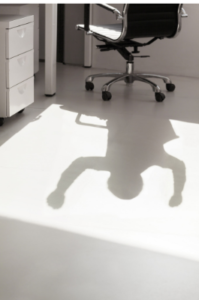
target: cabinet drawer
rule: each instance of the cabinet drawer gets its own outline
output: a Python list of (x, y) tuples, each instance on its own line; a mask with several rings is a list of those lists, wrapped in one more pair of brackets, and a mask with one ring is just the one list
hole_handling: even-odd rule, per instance
[(15, 86), (10, 89), (7, 89), (7, 116), (9, 117), (23, 109), (34, 102), (34, 77), (32, 77), (27, 80)]
[(33, 49), (33, 23), (29, 23), (27, 24), (10, 29), (6, 29), (6, 58), (11, 58), (18, 55)]
[(6, 73), (7, 71), (7, 78), (6, 82), (7, 88), (10, 88), (15, 85), (33, 76), (34, 58), (34, 52), (32, 49), (31, 51), (24, 53), (11, 59), (7, 60), (6, 65), (7, 63)]

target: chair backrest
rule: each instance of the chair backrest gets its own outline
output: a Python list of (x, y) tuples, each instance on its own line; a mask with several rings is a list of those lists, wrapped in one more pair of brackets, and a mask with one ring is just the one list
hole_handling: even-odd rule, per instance
[(170, 37), (174, 36), (177, 31), (178, 25), (179, 20), (178, 19), (179, 8), (180, 4), (127, 4), (126, 15), (127, 20), (126, 21), (127, 28), (126, 31), (125, 39), (129, 39), (145, 37)]

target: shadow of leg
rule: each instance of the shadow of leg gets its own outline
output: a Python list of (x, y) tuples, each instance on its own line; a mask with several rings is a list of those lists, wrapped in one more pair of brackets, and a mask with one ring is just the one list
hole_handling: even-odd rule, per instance
[(186, 178), (186, 170), (184, 162), (170, 155), (168, 155), (168, 157), (167, 164), (163, 167), (168, 168), (170, 168), (171, 169), (173, 173), (174, 185), (174, 193), (169, 202), (169, 206), (171, 207), (175, 207), (180, 205), (182, 202), (182, 192), (185, 184)]
[(175, 207), (180, 205), (182, 202), (182, 195), (180, 194), (175, 195), (175, 193), (171, 198), (169, 202), (169, 206), (171, 207)]

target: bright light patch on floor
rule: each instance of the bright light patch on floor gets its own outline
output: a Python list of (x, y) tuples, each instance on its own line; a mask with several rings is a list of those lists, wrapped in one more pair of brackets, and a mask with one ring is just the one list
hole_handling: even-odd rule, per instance
[[(2, 135), (0, 153), (0, 214), (7, 217), (83, 234), (98, 238), (197, 260), (199, 260), (199, 203), (198, 199), (199, 191), (198, 179), (199, 169), (198, 159), (199, 147), (199, 124), (170, 120), (159, 116), (165, 112), (172, 103), (168, 103), (161, 107), (147, 99), (145, 102), (128, 99), (122, 104), (120, 99), (105, 107), (98, 98), (94, 101), (98, 94), (89, 94), (85, 96), (83, 91), (75, 89), (74, 93), (61, 97), (56, 100), (59, 104), (52, 104), (43, 109), (35, 107), (27, 109), (28, 113), (27, 121), (22, 124), (18, 121), (19, 130), (9, 136), (9, 131), (14, 130), (14, 123), (4, 129), (7, 133)], [(91, 115), (86, 115), (83, 105), (83, 100), (88, 105), (93, 105)], [(182, 198), (180, 203), (178, 197), (181, 193)], [(106, 115), (107, 120), (99, 118)], [(78, 100), (81, 94), (83, 99)]]
[(87, 116), (85, 115), (81, 115), (81, 119), (80, 120), (82, 125), (85, 125), (83, 124), (87, 125), (88, 123), (88, 125), (101, 126), (99, 127), (104, 126), (104, 128), (106, 128), (106, 124), (107, 120), (100, 119), (96, 117)]

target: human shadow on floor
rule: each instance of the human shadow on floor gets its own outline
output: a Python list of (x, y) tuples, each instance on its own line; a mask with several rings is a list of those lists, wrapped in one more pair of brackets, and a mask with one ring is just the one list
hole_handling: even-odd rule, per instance
[[(107, 121), (108, 137), (106, 157), (80, 157), (71, 163), (71, 165), (63, 172), (55, 190), (48, 196), (47, 201), (50, 206), (55, 209), (59, 209), (63, 205), (65, 198), (65, 193), (73, 183), (85, 170), (90, 169), (101, 171), (106, 171), (110, 172), (110, 176), (108, 180), (108, 189), (117, 197), (124, 200), (130, 200), (139, 195), (143, 187), (143, 183), (141, 174), (150, 167), (158, 166), (172, 170), (174, 184), (173, 189), (173, 194), (169, 202), (169, 207), (174, 207), (180, 205), (182, 201), (182, 193), (186, 179), (186, 170), (184, 162), (173, 156), (165, 152), (163, 145), (172, 140), (178, 138), (175, 133), (169, 120), (147, 117), (138, 115), (130, 110), (124, 105), (116, 110), (106, 103), (89, 105), (83, 101), (81, 102), (77, 100), (74, 104), (71, 102), (61, 108), (68, 111), (79, 112), (75, 122), (81, 126), (93, 126), (90, 124), (81, 123), (81, 115), (94, 116)], [(103, 129), (103, 126), (92, 125)]]

